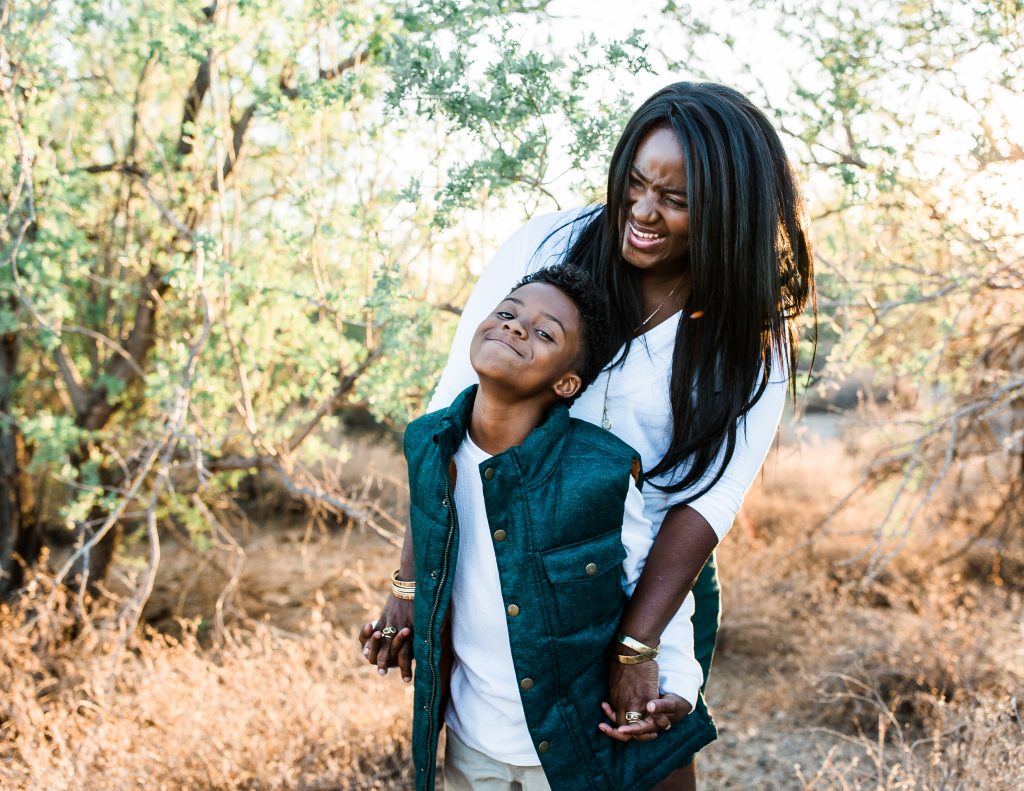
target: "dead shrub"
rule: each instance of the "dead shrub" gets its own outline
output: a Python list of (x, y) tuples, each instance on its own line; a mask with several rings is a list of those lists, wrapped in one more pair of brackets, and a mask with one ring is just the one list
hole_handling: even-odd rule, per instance
[[(110, 618), (93, 617), (74, 640), (63, 640), (70, 616), (57, 597), (55, 607), (30, 613), (5, 610), (0, 628), (0, 681), (6, 693), (0, 705), (0, 786), (6, 789), (116, 789), (142, 787), (211, 789), (244, 788), (400, 789), (410, 787), (408, 724), (412, 691), (395, 678), (380, 679), (370, 666), (357, 662), (354, 635), (337, 632), (313, 610), (303, 634), (288, 634), (264, 624), (230, 628), (219, 646), (203, 651), (196, 638), (196, 622), (185, 623), (179, 639), (151, 632), (144, 636), (118, 634)], [(118, 646), (127, 648), (118, 662)]]

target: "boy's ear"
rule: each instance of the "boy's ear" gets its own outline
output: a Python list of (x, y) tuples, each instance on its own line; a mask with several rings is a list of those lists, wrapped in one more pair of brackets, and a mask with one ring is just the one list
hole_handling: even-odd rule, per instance
[(579, 392), (582, 383), (579, 375), (574, 372), (569, 372), (553, 385), (554, 392), (561, 398), (566, 399), (571, 399)]

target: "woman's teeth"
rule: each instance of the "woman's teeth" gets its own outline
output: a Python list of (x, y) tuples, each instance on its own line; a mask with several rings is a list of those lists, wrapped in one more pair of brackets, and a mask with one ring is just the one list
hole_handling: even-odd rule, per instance
[(634, 226), (632, 226), (632, 231), (638, 238), (647, 240), (651, 240), (661, 238), (661, 234), (650, 233), (646, 233), (639, 230)]

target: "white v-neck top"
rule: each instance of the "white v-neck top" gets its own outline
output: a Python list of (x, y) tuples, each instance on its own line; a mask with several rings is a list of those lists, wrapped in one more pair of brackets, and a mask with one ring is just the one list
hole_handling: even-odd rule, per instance
[[(681, 312), (636, 339), (623, 363), (601, 374), (573, 404), (570, 415), (601, 426), (606, 389), (611, 431), (639, 453), (646, 470), (662, 459), (671, 439), (671, 405), (669, 389), (672, 353)], [(430, 412), (448, 406), (461, 391), (478, 380), (469, 360), (470, 342), (478, 325), (527, 273), (562, 261), (576, 233), (584, 228), (589, 210), (576, 209), (535, 218), (523, 226), (501, 247), (481, 275), (461, 315), (449, 357), (429, 407)], [(755, 478), (773, 441), (785, 402), (787, 383), (781, 365), (772, 381), (740, 423), (735, 451), (719, 482), (709, 491), (689, 504), (706, 519), (721, 541), (731, 526), (746, 493)], [(667, 509), (686, 498), (687, 491), (667, 494), (649, 485), (643, 486), (644, 513), (657, 530)], [(664, 483), (676, 476), (652, 479), (652, 483)]]

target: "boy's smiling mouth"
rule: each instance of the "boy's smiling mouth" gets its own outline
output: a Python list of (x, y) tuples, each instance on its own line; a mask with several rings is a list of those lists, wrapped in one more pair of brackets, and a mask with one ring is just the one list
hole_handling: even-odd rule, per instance
[(519, 357), (523, 357), (524, 355), (503, 337), (486, 336), (485, 340), (496, 342), (508, 348)]

